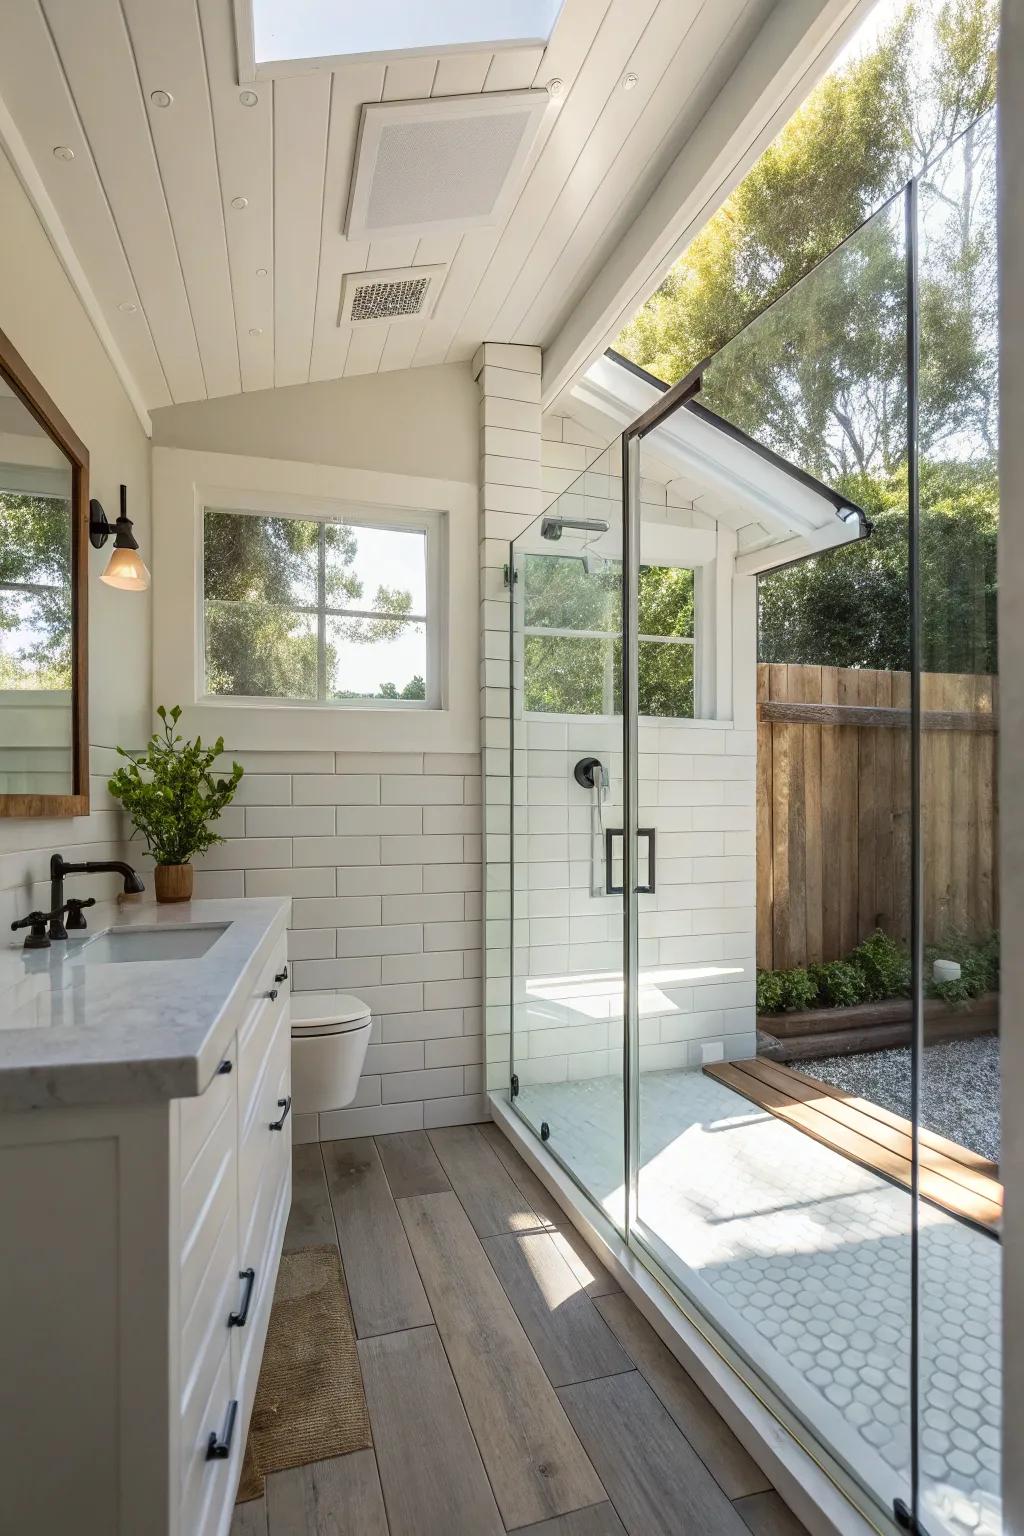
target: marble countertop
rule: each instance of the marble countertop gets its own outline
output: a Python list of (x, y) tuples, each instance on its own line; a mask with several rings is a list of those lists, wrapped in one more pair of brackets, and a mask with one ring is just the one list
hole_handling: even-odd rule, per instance
[[(256, 987), (274, 944), (284, 935), (291, 910), (288, 899), (258, 898), (158, 905), (152, 902), (99, 904), (87, 911), (88, 933), (38, 951), (23, 950), (21, 933), (0, 945), (0, 1111), (168, 1100), (203, 1093), (223, 1057), (225, 1047), (256, 999)], [(86, 962), (83, 944), (108, 931), (207, 927), (227, 925), (203, 955), (187, 959)]]

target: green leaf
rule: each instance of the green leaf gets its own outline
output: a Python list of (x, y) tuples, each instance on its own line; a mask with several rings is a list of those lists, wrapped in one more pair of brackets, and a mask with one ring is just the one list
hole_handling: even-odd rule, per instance
[(182, 713), (179, 705), (168, 711), (162, 705), (155, 711), (164, 724), (164, 736), (154, 733), (144, 754), (137, 757), (122, 747), (117, 751), (132, 764), (117, 770), (109, 781), (110, 792), (124, 807), (133, 824), (134, 833), (140, 833), (158, 863), (184, 863), (224, 839), (210, 828), (233, 798), (244, 770), (234, 763), (231, 777), (215, 780), (210, 771), (219, 751), (203, 746), (200, 738), (188, 742), (173, 733), (173, 725)]

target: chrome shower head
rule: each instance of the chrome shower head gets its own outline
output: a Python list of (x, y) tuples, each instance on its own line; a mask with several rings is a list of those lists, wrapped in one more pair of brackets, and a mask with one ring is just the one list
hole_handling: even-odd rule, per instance
[(608, 522), (601, 519), (574, 519), (557, 516), (546, 516), (542, 519), (541, 530), (541, 537), (551, 541), (560, 541), (564, 529), (569, 529), (593, 533), (607, 533), (609, 526)]

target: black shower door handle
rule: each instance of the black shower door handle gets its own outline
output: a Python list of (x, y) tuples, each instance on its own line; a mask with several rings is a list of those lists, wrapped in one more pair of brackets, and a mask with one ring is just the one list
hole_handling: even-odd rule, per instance
[[(637, 884), (636, 889), (638, 894), (647, 894), (654, 893), (656, 888), (656, 830), (652, 828), (639, 828), (637, 834), (638, 848), (641, 839), (646, 839), (648, 846), (648, 884)], [(624, 835), (622, 828), (607, 828), (605, 835), (605, 846), (606, 894), (611, 895), (623, 894), (623, 886), (613, 884), (613, 876), (615, 839), (622, 839)]]

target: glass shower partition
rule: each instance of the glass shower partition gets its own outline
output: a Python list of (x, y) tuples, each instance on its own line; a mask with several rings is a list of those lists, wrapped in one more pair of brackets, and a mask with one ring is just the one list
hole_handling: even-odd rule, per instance
[[(999, 1536), (1001, 1408), (997, 822), (995, 182), (991, 119), (985, 120), (598, 457), (510, 547), (512, 784), (511, 1095), (515, 1109), (698, 1328), (878, 1529)], [(947, 388), (950, 360), (971, 366), (971, 389)]]
[[(847, 1073), (883, 1038), (831, 1006), (869, 1001), (850, 959), (864, 943), (910, 946), (909, 538), (906, 488), (908, 312), (903, 198), (887, 206), (628, 432), (626, 578), (637, 598), (627, 609), (627, 661), (637, 705), (637, 806), (626, 827), (656, 829), (657, 893), (636, 896), (638, 1011), (628, 1116), (634, 1148), (629, 1237), (765, 1398), (857, 1501), (888, 1516), (913, 1504), (912, 1370), (913, 1168), (911, 1140), (840, 1098)], [(881, 523), (898, 600), (874, 613), (866, 518)], [(791, 977), (780, 1015), (757, 1016), (757, 969)], [(894, 1009), (909, 1040), (910, 1001), (877, 996)], [(884, 517), (870, 498), (875, 480), (888, 483)], [(657, 630), (671, 627), (687, 648), (677, 656)], [(817, 1074), (836, 1082), (832, 1099)]]
[(625, 1232), (624, 1055), (626, 1039), (622, 855), (623, 754), (622, 691), (622, 488), (617, 443), (599, 455), (510, 546), (512, 808), (511, 1090), (517, 1111), (620, 1232)]

